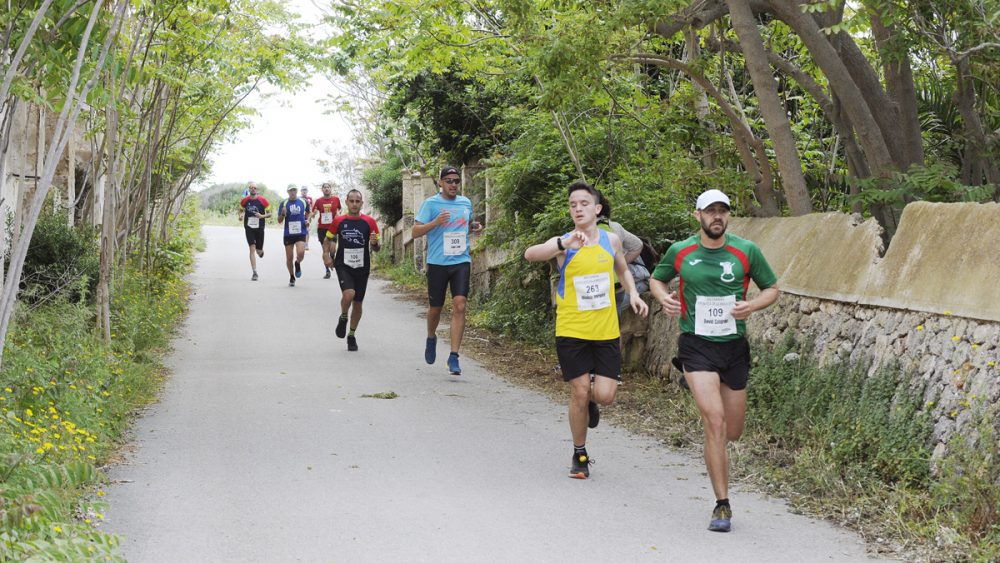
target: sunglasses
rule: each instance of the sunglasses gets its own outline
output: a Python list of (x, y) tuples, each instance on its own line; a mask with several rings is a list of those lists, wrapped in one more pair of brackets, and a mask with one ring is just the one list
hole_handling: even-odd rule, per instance
[(451, 185), (458, 185), (462, 182), (461, 181), (460, 179), (444, 179), (444, 183)]

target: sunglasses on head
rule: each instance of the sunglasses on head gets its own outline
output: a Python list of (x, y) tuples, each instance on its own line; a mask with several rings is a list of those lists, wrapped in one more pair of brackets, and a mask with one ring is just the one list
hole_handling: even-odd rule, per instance
[(444, 183), (451, 185), (458, 185), (462, 182), (461, 181), (460, 179), (444, 179)]

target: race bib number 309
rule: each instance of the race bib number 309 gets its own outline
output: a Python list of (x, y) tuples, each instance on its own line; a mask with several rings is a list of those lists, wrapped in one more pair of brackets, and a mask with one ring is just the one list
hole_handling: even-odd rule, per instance
[(446, 232), (443, 239), (444, 247), (443, 252), (445, 256), (455, 256), (464, 254), (467, 247), (467, 232), (461, 231), (455, 231), (453, 232)]

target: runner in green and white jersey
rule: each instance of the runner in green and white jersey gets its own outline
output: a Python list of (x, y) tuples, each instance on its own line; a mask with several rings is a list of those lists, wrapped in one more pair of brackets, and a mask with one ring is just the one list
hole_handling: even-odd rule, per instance
[[(652, 274), (650, 290), (667, 315), (679, 316), (681, 333), (678, 342), (678, 355), (672, 362), (682, 371), (701, 414), (705, 436), (704, 454), (709, 475), (717, 499), (708, 530), (726, 532), (730, 531), (732, 514), (728, 496), (728, 442), (737, 440), (743, 432), (746, 407), (746, 387), (749, 375), (750, 355), (745, 320), (754, 312), (770, 306), (778, 297), (777, 279), (758, 247), (751, 241), (726, 233), (730, 212), (730, 199), (719, 190), (708, 190), (698, 197), (695, 214), (701, 226), (700, 233), (670, 247)], [(761, 291), (753, 300), (745, 300), (751, 279)], [(680, 277), (680, 299), (666, 284), (675, 277)]]

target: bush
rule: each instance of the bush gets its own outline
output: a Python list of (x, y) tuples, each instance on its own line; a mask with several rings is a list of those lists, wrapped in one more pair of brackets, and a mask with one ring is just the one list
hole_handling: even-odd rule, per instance
[(93, 308), (83, 302), (69, 300), (66, 290), (32, 309), (19, 308), (6, 343), (3, 368), (0, 372), (0, 560), (124, 560), (117, 550), (118, 539), (95, 527), (102, 518), (103, 477), (96, 468), (113, 454), (134, 410), (152, 401), (159, 386), (161, 366), (158, 352), (166, 345), (185, 308), (187, 293), (182, 277), (191, 264), (197, 225), (182, 218), (173, 224), (177, 232), (167, 245), (178, 254), (145, 271), (137, 267), (125, 268), (121, 285), (114, 288), (112, 307), (112, 345), (108, 345), (93, 331)]
[(66, 216), (49, 211), (40, 216), (32, 237), (25, 259), (21, 279), (19, 299), (25, 304), (34, 305), (47, 301), (57, 294), (72, 302), (85, 302), (92, 297), (99, 275), (99, 254), (96, 229), (81, 227), (75, 228), (67, 226)]
[[(754, 412), (751, 422), (755, 429), (791, 450), (807, 445), (820, 445), (834, 462), (843, 467), (852, 467), (887, 484), (900, 483), (905, 485), (926, 486), (929, 476), (933, 422), (928, 413), (922, 410), (922, 396), (910, 387), (898, 372), (887, 368), (869, 376), (864, 369), (837, 366), (817, 368), (808, 360), (784, 361), (784, 354), (795, 349), (793, 343), (761, 355), (753, 372), (753, 382), (748, 388), (748, 409)], [(800, 359), (809, 357), (807, 350), (800, 350)]]
[(398, 159), (392, 158), (388, 161), (376, 165), (364, 171), (361, 182), (367, 190), (371, 204), (386, 225), (395, 225), (402, 217), (402, 164)]

